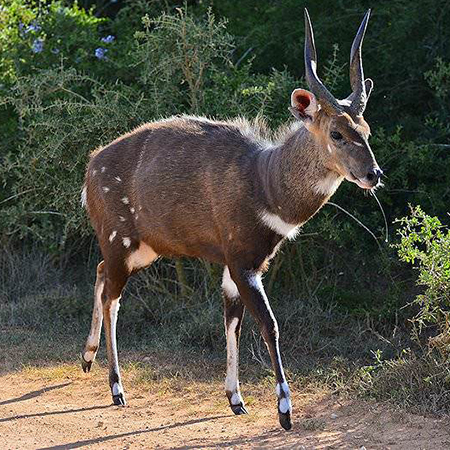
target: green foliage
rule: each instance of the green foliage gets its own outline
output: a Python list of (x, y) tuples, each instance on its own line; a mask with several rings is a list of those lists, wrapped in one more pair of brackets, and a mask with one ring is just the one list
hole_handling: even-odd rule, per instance
[(205, 110), (204, 96), (208, 81), (215, 74), (223, 71), (231, 66), (230, 54), (233, 47), (231, 36), (226, 33), (224, 21), (216, 22), (214, 17), (209, 11), (204, 20), (199, 21), (187, 14), (186, 9), (177, 9), (175, 14), (164, 14), (154, 19), (150, 19), (146, 14), (143, 19), (145, 31), (135, 33), (138, 43), (134, 56), (137, 62), (139, 77), (144, 89), (152, 95), (161, 106), (157, 104), (156, 109), (158, 114), (166, 114), (171, 108), (173, 112), (179, 112), (187, 110), (197, 114)]
[(0, 83), (13, 84), (19, 77), (33, 73), (37, 70), (57, 66), (62, 58), (66, 65), (76, 66), (80, 70), (87, 70), (91, 72), (102, 71), (99, 61), (95, 54), (95, 50), (100, 47), (108, 47), (108, 44), (101, 42), (100, 28), (108, 21), (102, 18), (98, 18), (90, 12), (78, 7), (75, 2), (71, 7), (64, 6), (63, 2), (57, 1), (42, 3), (32, 2), (31, 6), (22, 0), (7, 0), (0, 12)]
[(403, 226), (397, 231), (402, 241), (396, 245), (400, 259), (412, 265), (419, 273), (417, 283), (426, 288), (424, 293), (417, 296), (414, 302), (420, 308), (415, 320), (420, 330), (427, 325), (437, 325), (442, 333), (448, 334), (450, 330), (449, 312), (450, 306), (450, 230), (442, 224), (438, 218), (428, 215), (418, 206), (411, 209), (411, 215), (397, 221)]
[(38, 75), (19, 78), (10, 95), (3, 100), (7, 106), (13, 108), (20, 120), (15, 146), (4, 158), (0, 173), (9, 198), (5, 199), (6, 206), (0, 220), (2, 227), (10, 235), (15, 235), (16, 239), (31, 236), (52, 245), (55, 250), (63, 246), (68, 236), (81, 235), (89, 233), (84, 213), (79, 205), (80, 192), (88, 151), (116, 137), (118, 133), (126, 131), (142, 123), (145, 105), (140, 95), (123, 85), (108, 86), (68, 68), (42, 70)]

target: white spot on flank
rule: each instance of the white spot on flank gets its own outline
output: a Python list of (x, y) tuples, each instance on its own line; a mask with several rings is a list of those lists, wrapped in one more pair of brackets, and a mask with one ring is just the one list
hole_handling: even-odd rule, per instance
[(134, 214), (135, 212), (135, 208), (131, 207), (130, 210), (131, 214)]
[(135, 216), (135, 220), (138, 220), (139, 215), (137, 213)]
[(95, 176), (97, 172), (97, 171), (95, 168), (92, 172), (92, 175)]
[(122, 181), (120, 177), (118, 176), (117, 177), (116, 175), (115, 180), (119, 183)]
[(122, 216), (119, 216), (119, 221), (124, 222), (127, 220)]
[(239, 292), (237, 287), (233, 280), (231, 278), (228, 266), (225, 266), (223, 274), (222, 284), (222, 288), (227, 297), (231, 299), (234, 299), (239, 297)]
[(103, 166), (101, 169), (101, 171), (103, 174), (106, 170), (106, 167)]
[(287, 223), (277, 215), (271, 213), (267, 211), (262, 211), (260, 214), (260, 218), (262, 223), (277, 233), (289, 239), (294, 239), (300, 229), (300, 224), (291, 224)]
[(86, 207), (87, 197), (87, 188), (88, 187), (84, 186), (81, 193), (81, 203), (82, 207)]
[(333, 195), (341, 183), (344, 178), (337, 173), (333, 171), (329, 171), (325, 177), (319, 180), (315, 183), (314, 188), (315, 192), (322, 195), (329, 196)]
[(140, 242), (139, 248), (128, 256), (127, 260), (127, 264), (130, 271), (139, 269), (145, 267), (149, 266), (159, 255), (149, 246), (143, 242)]
[(104, 186), (103, 188), (102, 186), (102, 190), (106, 193), (110, 191), (109, 187)]
[(123, 245), (125, 248), (129, 248), (131, 244), (131, 241), (129, 237), (124, 237), (122, 240)]
[(128, 197), (124, 197), (120, 200), (125, 204), (129, 204), (129, 200)]
[(113, 241), (117, 234), (117, 231), (114, 230), (110, 235), (109, 238), (109, 242), (111, 243)]

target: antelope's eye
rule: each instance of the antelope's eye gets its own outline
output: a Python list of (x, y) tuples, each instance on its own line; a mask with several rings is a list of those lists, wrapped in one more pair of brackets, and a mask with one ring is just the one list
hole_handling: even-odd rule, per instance
[(332, 139), (337, 140), (341, 140), (343, 137), (341, 133), (337, 131), (331, 131), (330, 136), (331, 134)]

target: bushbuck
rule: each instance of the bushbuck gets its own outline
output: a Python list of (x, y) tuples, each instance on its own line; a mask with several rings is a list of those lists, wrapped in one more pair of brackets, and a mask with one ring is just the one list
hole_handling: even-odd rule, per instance
[(372, 80), (364, 79), (361, 48), (370, 12), (366, 13), (353, 42), (350, 59), (350, 79), (352, 92), (345, 100), (337, 100), (327, 89), (317, 75), (317, 59), (311, 22), (305, 9), (305, 40), (304, 55), (308, 90), (296, 89), (292, 92), (290, 111), (296, 120), (269, 138), (263, 124), (242, 119), (218, 121), (197, 117), (179, 116), (146, 124), (93, 152), (87, 168), (82, 197), (99, 242), (103, 259), (98, 265), (92, 324), (82, 356), (82, 366), (85, 372), (89, 371), (99, 347), (101, 327), (104, 322), (109, 370), (109, 381), (114, 405), (125, 405), (116, 345), (116, 322), (122, 291), (129, 277), (161, 256), (174, 257), (199, 257), (224, 266), (223, 277), (224, 318), (227, 343), (227, 363), (225, 388), (231, 409), (237, 415), (248, 413), (238, 386), (238, 345), (244, 310), (248, 309), (258, 325), (269, 352), (276, 378), (276, 390), (279, 421), (283, 428), (290, 429), (292, 406), (280, 355), (278, 326), (265, 293), (261, 277), (283, 241), (294, 238), (301, 226), (325, 204), (345, 178), (364, 189), (373, 189), (379, 184), (382, 173), (367, 142), (371, 130), (362, 116), (373, 86)]

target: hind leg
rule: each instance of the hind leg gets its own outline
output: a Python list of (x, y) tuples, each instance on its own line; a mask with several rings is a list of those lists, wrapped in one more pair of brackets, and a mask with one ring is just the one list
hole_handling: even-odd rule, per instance
[(86, 342), (84, 350), (81, 356), (82, 358), (82, 368), (84, 372), (89, 372), (98, 350), (99, 346), (103, 315), (103, 308), (101, 296), (103, 291), (105, 279), (104, 274), (104, 263), (102, 260), (97, 267), (97, 276), (94, 293), (94, 304), (90, 332)]
[(239, 345), (240, 332), (245, 308), (240, 299), (237, 287), (231, 278), (228, 267), (225, 267), (224, 271), (222, 284), (224, 301), (224, 320), (227, 343), (227, 368), (225, 384), (225, 390), (231, 408), (235, 415), (247, 414), (243, 399), (240, 393), (238, 375)]

